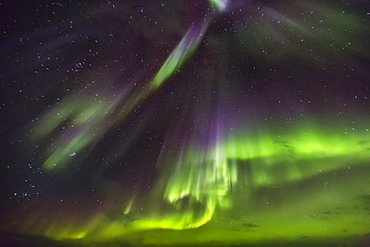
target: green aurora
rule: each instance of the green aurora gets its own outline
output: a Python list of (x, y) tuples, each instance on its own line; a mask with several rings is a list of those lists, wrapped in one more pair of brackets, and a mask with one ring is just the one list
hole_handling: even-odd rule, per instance
[[(229, 236), (222, 235), (221, 241), (255, 241), (272, 239), (282, 237), (292, 239), (307, 235), (318, 237), (337, 237), (344, 236), (349, 232), (356, 234), (366, 233), (368, 229), (368, 205), (361, 205), (361, 196), (370, 193), (370, 187), (361, 185), (370, 179), (368, 167), (370, 149), (369, 132), (362, 124), (358, 124), (354, 130), (348, 131), (348, 126), (336, 122), (335, 127), (328, 130), (327, 125), (334, 126), (332, 122), (316, 124), (312, 122), (306, 125), (298, 124), (288, 129), (277, 129), (275, 123), (273, 129), (260, 129), (254, 132), (233, 129), (213, 145), (202, 150), (196, 143), (189, 142), (186, 149), (180, 155), (160, 157), (158, 161), (166, 163), (157, 166), (167, 167), (150, 193), (150, 203), (144, 206), (139, 198), (132, 198), (121, 208), (122, 212), (112, 221), (104, 209), (83, 223), (73, 221), (64, 226), (57, 221), (43, 225), (38, 222), (33, 222), (24, 229), (59, 240), (84, 238), (88, 240), (101, 241), (117, 238), (129, 239), (137, 234), (144, 234), (149, 244), (157, 241), (157, 244), (170, 244), (177, 239), (162, 239), (150, 234), (146, 236), (145, 232), (157, 229), (166, 229), (179, 230), (192, 229), (201, 242), (214, 240), (217, 232), (227, 231)], [(236, 218), (231, 222), (224, 222), (230, 214), (235, 215), (239, 214), (243, 215), (240, 219)], [(240, 235), (240, 230), (235, 230), (233, 224), (238, 228), (246, 227), (248, 233)], [(192, 242), (191, 233), (188, 239), (181, 239), (178, 243)], [(334, 217), (334, 213), (336, 217), (329, 220), (320, 219), (326, 217)], [(345, 180), (342, 173), (350, 173)], [(177, 234), (169, 232), (169, 237)], [(352, 211), (356, 207), (361, 209)], [(275, 228), (278, 221), (279, 228)], [(239, 223), (246, 221), (250, 223)]]
[[(125, 193), (130, 189), (102, 177), (93, 185), (100, 191), (106, 192), (109, 202), (93, 209), (75, 208), (73, 203), (64, 209), (54, 204), (37, 205), (26, 211), (31, 213), (25, 217), (23, 212), (6, 219), (2, 225), (2, 229), (33, 235), (40, 235), (56, 240), (90, 242), (104, 245), (108, 241), (123, 240), (134, 245), (190, 245), (214, 242), (230, 244), (250, 243), (255, 244), (278, 240), (304, 241), (314, 238), (328, 238), (339, 239), (351, 236), (360, 236), (369, 232), (370, 212), (370, 119), (366, 107), (357, 107), (355, 113), (344, 116), (326, 116), (324, 107), (320, 113), (309, 112), (288, 122), (280, 118), (259, 119), (247, 110), (237, 114), (228, 105), (232, 100), (247, 105), (247, 101), (232, 90), (231, 97), (224, 96), (226, 89), (232, 88), (224, 78), (222, 72), (217, 72), (220, 76), (213, 91), (218, 93), (217, 104), (211, 101), (213, 92), (200, 93), (201, 103), (194, 103), (193, 115), (184, 108), (178, 110), (179, 114), (171, 120), (155, 161), (147, 166), (156, 167), (157, 174), (153, 175), (154, 181), (150, 186)], [(78, 162), (86, 166), (83, 158), (88, 156), (99, 142), (115, 128), (129, 120), (134, 111), (158, 93), (187, 67), (187, 63), (197, 58), (197, 50), (212, 39), (207, 39), (212, 22), (226, 12), (231, 1), (213, 0), (208, 2), (212, 9), (207, 17), (194, 22), (182, 32), (182, 37), (155, 72), (141, 81), (133, 78), (118, 92), (100, 87), (92, 93), (83, 89), (70, 94), (46, 110), (30, 131), (29, 143), (43, 143), (42, 168), (47, 174), (70, 174), (74, 156), (82, 157)], [(356, 12), (344, 12), (336, 5), (332, 4), (297, 1), (297, 11), (292, 10), (289, 15), (283, 15), (290, 10), (290, 4), (283, 4), (276, 9), (268, 8), (250, 24), (248, 33), (239, 26), (235, 27), (235, 39), (230, 41), (240, 57), (244, 55), (259, 60), (262, 51), (271, 54), (267, 60), (272, 64), (279, 63), (281, 57), (288, 57), (294, 61), (298, 57), (305, 57), (305, 61), (313, 67), (323, 67), (334, 53), (339, 60), (332, 63), (332, 67), (344, 67), (360, 53), (367, 54), (369, 49), (361, 35), (369, 30)], [(122, 140), (122, 152), (117, 157), (125, 157), (133, 138)], [(310, 17), (303, 17), (299, 13), (309, 6), (313, 10)], [(224, 63), (228, 54), (217, 56), (217, 62)], [(191, 105), (196, 96), (191, 95), (185, 102)], [(132, 135), (136, 137), (141, 129), (137, 128)], [(301, 48), (303, 40), (309, 44)], [(97, 84), (106, 82), (97, 78)], [(199, 79), (200, 83), (208, 84)]]

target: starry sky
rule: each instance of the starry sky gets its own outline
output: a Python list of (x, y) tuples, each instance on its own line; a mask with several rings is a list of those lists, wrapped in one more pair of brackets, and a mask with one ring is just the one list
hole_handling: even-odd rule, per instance
[[(211, 0), (167, 1), (126, 1), (104, 0), (26, 1), (16, 0), (0, 2), (0, 43), (1, 117), (0, 218), (0, 230), (30, 234), (40, 234), (54, 239), (109, 238), (149, 229), (195, 229), (224, 219), (218, 215), (235, 210), (241, 215), (240, 202), (255, 209), (261, 204), (273, 204), (275, 209), (292, 202), (286, 211), (299, 207), (298, 199), (305, 190), (319, 206), (321, 198), (335, 197), (334, 201), (348, 200), (350, 193), (337, 191), (357, 190), (363, 204), (370, 205), (370, 135), (370, 54), (370, 5), (365, 1), (304, 1)], [(317, 196), (319, 184), (322, 190), (333, 184), (323, 195)], [(364, 232), (363, 227), (356, 226), (354, 231)], [(247, 223), (253, 228), (257, 223)]]

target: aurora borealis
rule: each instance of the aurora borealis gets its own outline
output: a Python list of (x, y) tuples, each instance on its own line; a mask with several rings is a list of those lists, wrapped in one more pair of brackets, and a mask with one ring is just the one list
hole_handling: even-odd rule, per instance
[(0, 4), (3, 13), (0, 76), (2, 83), (1, 125), (2, 141), (1, 217), (0, 228), (4, 235), (39, 236), (61, 243), (87, 246), (198, 245), (212, 246), (221, 245), (259, 246), (267, 243), (288, 241), (293, 247), (321, 241), (331, 247), (344, 242), (351, 246), (363, 246), (370, 231), (370, 56), (370, 5), (363, 1), (243, 1), (239, 0), (143, 1), (18, 1)]

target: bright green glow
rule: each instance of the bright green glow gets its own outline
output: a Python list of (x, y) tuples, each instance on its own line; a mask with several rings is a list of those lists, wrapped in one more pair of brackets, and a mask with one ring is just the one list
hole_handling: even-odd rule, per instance
[[(132, 198), (122, 205), (122, 216), (114, 220), (108, 217), (102, 211), (85, 223), (75, 222), (62, 227), (60, 222), (49, 223), (45, 228), (36, 226), (40, 223), (29, 224), (27, 229), (33, 228), (32, 234), (41, 233), (47, 236), (58, 239), (78, 239), (83, 238), (103, 241), (112, 238), (123, 236), (128, 239), (136, 234), (153, 229), (173, 229), (178, 230), (202, 227), (195, 231), (200, 233), (197, 239), (218, 239), (217, 231), (221, 240), (243, 239), (252, 242), (260, 239), (285, 237), (295, 239), (302, 234), (312, 236), (345, 236), (344, 228), (353, 233), (361, 233), (369, 229), (365, 223), (351, 224), (352, 221), (367, 222), (366, 217), (358, 210), (351, 214), (346, 211), (352, 208), (358, 208), (355, 195), (370, 194), (370, 188), (362, 185), (370, 178), (364, 173), (343, 178), (337, 177), (327, 180), (319, 179), (344, 170), (352, 171), (370, 162), (370, 132), (363, 126), (357, 126), (355, 131), (338, 122), (318, 125), (306, 120), (306, 125), (298, 124), (287, 129), (271, 129), (262, 127), (258, 132), (234, 129), (216, 139), (215, 144), (202, 148), (191, 138), (181, 153), (169, 153), (162, 159), (164, 171), (152, 193), (153, 202), (144, 202), (149, 206), (142, 212), (136, 201)], [(237, 228), (242, 220), (256, 222), (261, 227), (242, 236), (239, 231), (230, 231), (234, 224)], [(337, 215), (329, 221), (320, 221), (320, 211), (340, 210), (336, 208), (349, 208), (341, 215)], [(252, 193), (260, 188), (269, 188), (271, 194), (263, 200), (263, 195)], [(148, 243), (165, 243), (164, 238), (148, 235)], [(295, 184), (313, 180), (314, 185), (298, 190)], [(280, 206), (273, 206), (274, 189), (279, 190)], [(226, 217), (228, 211), (240, 215), (238, 219)], [(191, 234), (180, 241), (195, 241)], [(174, 234), (168, 241), (178, 242)], [(321, 188), (314, 193), (311, 188), (318, 187), (317, 182)], [(294, 194), (298, 191), (305, 196), (299, 195), (299, 201)], [(331, 187), (325, 187), (326, 180)], [(161, 199), (164, 204), (158, 203)]]
[[(154, 228), (186, 229), (202, 225), (211, 220), (217, 208), (222, 209), (232, 208), (233, 200), (229, 195), (232, 189), (244, 184), (251, 188), (268, 186), (273, 187), (296, 182), (311, 178), (322, 174), (351, 166), (361, 165), (370, 160), (368, 145), (360, 145), (366, 140), (370, 138), (369, 132), (364, 129), (360, 132), (345, 133), (346, 127), (337, 123), (337, 129), (326, 130), (311, 123), (305, 126), (299, 125), (289, 130), (261, 130), (257, 134), (248, 132), (234, 131), (239, 134), (228, 133), (225, 138), (219, 138), (215, 145), (204, 149), (198, 147), (196, 143), (189, 142), (185, 152), (178, 153), (176, 157), (169, 157), (162, 159), (169, 173), (164, 173), (159, 184), (154, 190), (154, 195), (163, 195), (163, 199), (173, 205), (174, 210), (184, 218), (171, 214), (171, 216), (161, 215), (157, 218), (155, 214), (148, 224)], [(248, 173), (239, 173), (243, 166), (249, 167)], [(243, 196), (248, 198), (248, 193)]]
[(201, 218), (198, 220), (194, 220), (194, 213), (190, 210), (187, 212), (183, 212), (180, 214), (154, 215), (147, 220), (135, 222), (133, 223), (133, 227), (140, 229), (158, 229), (156, 228), (165, 229), (169, 229), (180, 230), (200, 227), (206, 223), (212, 218), (214, 211), (214, 206), (209, 204)]
[[(197, 148), (196, 144), (189, 144), (190, 148), (183, 154), (179, 155), (176, 162), (171, 164), (174, 168), (170, 174), (166, 174), (163, 180), (167, 177), (167, 181), (156, 193), (161, 194), (164, 186), (164, 198), (175, 205), (183, 198), (190, 198), (210, 206), (213, 213), (217, 208), (231, 208), (232, 202), (228, 196), (231, 189), (236, 187), (240, 178), (252, 187), (259, 186), (275, 186), (302, 180), (330, 171), (345, 167), (349, 164), (359, 165), (369, 160), (368, 146), (358, 145), (365, 140), (369, 139), (369, 133), (363, 129), (364, 133), (358, 132), (347, 134), (344, 127), (337, 123), (338, 129), (330, 131), (312, 124), (305, 126), (299, 126), (288, 131), (278, 131), (260, 130), (259, 134), (237, 131), (237, 136), (232, 132), (228, 133), (224, 139), (219, 139), (215, 145), (204, 150)], [(249, 174), (238, 174), (240, 164), (243, 160), (247, 162), (243, 165), (250, 167)], [(199, 223), (211, 218), (208, 214), (204, 214), (205, 218), (199, 218)], [(354, 156), (356, 161), (352, 161)], [(195, 205), (190, 203), (190, 207)], [(198, 221), (193, 223), (197, 225)]]
[[(200, 204), (205, 208), (207, 213), (198, 220), (205, 223), (205, 219), (210, 220), (209, 213), (213, 214), (213, 213), (218, 205), (224, 208), (230, 207), (230, 203), (225, 197), (229, 191), (229, 187), (236, 183), (237, 179), (237, 170), (236, 163), (230, 164), (225, 156), (225, 152), (218, 146), (216, 152), (204, 153), (199, 151), (199, 149), (190, 149), (187, 154), (180, 158), (175, 165), (176, 168), (172, 176), (169, 176), (168, 181), (165, 188), (164, 198), (174, 205), (181, 204), (177, 207), (183, 207), (181, 200), (189, 201), (186, 206), (191, 208), (195, 205)], [(193, 225), (199, 225), (199, 222), (195, 221)], [(198, 208), (198, 211), (203, 210)]]

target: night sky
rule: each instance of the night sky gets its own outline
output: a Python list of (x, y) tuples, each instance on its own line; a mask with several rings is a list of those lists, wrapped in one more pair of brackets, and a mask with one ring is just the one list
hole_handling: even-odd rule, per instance
[[(180, 230), (193, 229), (199, 241), (231, 241), (235, 238), (259, 242), (266, 234), (273, 238), (332, 237), (370, 232), (370, 189), (370, 5), (365, 1), (303, 1), (211, 0), (165, 1), (93, 0), (37, 1), (0, 1), (1, 160), (0, 173), (0, 229), (6, 232), (39, 235), (58, 240), (84, 239), (102, 242), (117, 238), (130, 239), (130, 235), (152, 230)], [(165, 243), (149, 234), (142, 243)], [(281, 231), (271, 230), (282, 222), (290, 222)], [(220, 237), (218, 233), (226, 229), (230, 235)], [(165, 244), (171, 244), (175, 238), (168, 237)]]

